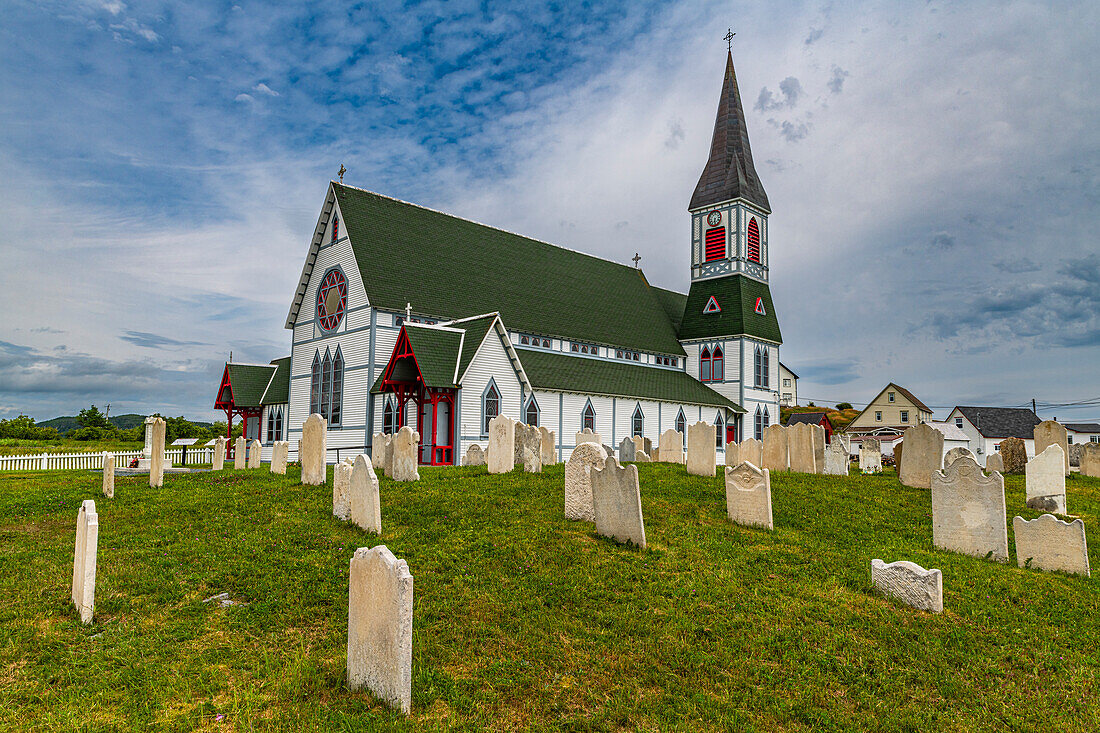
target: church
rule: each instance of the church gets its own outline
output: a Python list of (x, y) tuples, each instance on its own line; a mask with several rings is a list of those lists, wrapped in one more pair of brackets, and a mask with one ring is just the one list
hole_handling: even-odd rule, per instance
[(247, 439), (259, 438), (267, 461), (273, 440), (289, 440), (293, 455), (306, 417), (317, 412), (328, 421), (329, 460), (369, 448), (374, 433), (392, 433), (407, 424), (420, 433), (423, 465), (458, 465), (470, 444), (486, 445), (489, 422), (497, 414), (556, 431), (558, 460), (568, 460), (577, 432), (590, 427), (610, 446), (634, 434), (657, 440), (669, 427), (683, 432), (696, 420), (715, 424), (720, 464), (725, 442), (761, 436), (765, 427), (779, 420), (779, 349), (782, 339), (769, 287), (768, 199), (753, 163), (732, 57), (728, 54), (709, 155), (690, 200), (684, 249), (690, 260), (690, 287), (687, 295), (651, 285), (641, 269), (567, 249), (334, 181), (329, 184), (284, 326), (292, 332), (291, 355), (264, 365), (227, 363), (214, 407), (244, 421)]

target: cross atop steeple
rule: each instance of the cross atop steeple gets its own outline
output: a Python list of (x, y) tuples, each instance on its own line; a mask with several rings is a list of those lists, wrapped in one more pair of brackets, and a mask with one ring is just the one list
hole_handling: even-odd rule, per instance
[(639, 264), (641, 258), (639, 253), (636, 252), (635, 256), (631, 259), (634, 263), (636, 270), (638, 267), (638, 262)]
[(341, 164), (340, 168), (338, 172), (339, 179), (342, 184), (343, 175), (346, 173), (346, 169), (342, 163)]
[(727, 40), (728, 48), (728, 52), (731, 53), (732, 51), (732, 40), (736, 34), (732, 30), (731, 28), (728, 28), (728, 33), (724, 36), (724, 40)]

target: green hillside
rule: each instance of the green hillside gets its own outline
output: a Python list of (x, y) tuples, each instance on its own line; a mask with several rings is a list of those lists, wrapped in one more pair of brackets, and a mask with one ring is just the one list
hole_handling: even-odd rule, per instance
[[(79, 428), (76, 416), (64, 416), (36, 423), (40, 427), (52, 427), (56, 429), (63, 435)], [(124, 414), (109, 417), (108, 421), (121, 430), (131, 429), (143, 425), (146, 416), (137, 414)], [(202, 428), (210, 428), (213, 423), (205, 422), (188, 421)]]

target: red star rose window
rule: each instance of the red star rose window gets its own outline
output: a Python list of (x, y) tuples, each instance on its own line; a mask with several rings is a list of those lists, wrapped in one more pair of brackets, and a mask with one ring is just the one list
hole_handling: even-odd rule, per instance
[(317, 307), (320, 326), (324, 331), (330, 331), (336, 328), (341, 321), (346, 309), (347, 297), (347, 286), (346, 279), (340, 271), (333, 269), (326, 274), (319, 290)]

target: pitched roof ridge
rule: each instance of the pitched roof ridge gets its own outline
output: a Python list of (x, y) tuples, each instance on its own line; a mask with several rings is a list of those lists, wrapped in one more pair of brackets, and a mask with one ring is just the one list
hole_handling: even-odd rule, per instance
[(500, 315), (498, 311), (494, 311), (488, 313), (472, 316), (457, 319), (453, 319), (440, 324), (438, 325), (448, 325), (486, 318), (493, 316), (498, 317)]
[(452, 333), (464, 333), (464, 329), (454, 328), (440, 324), (435, 324), (415, 323), (405, 322), (403, 326), (415, 328), (421, 328), (446, 331)]
[[(236, 362), (225, 362), (226, 366), (247, 366), (252, 367), (275, 368), (278, 366), (273, 363), (269, 363), (263, 364), (258, 363)], [(290, 358), (288, 357), (281, 357), (284, 358)]]
[(898, 384), (891, 382), (892, 385), (919, 408), (930, 413), (933, 411), (913, 394), (912, 392)]

